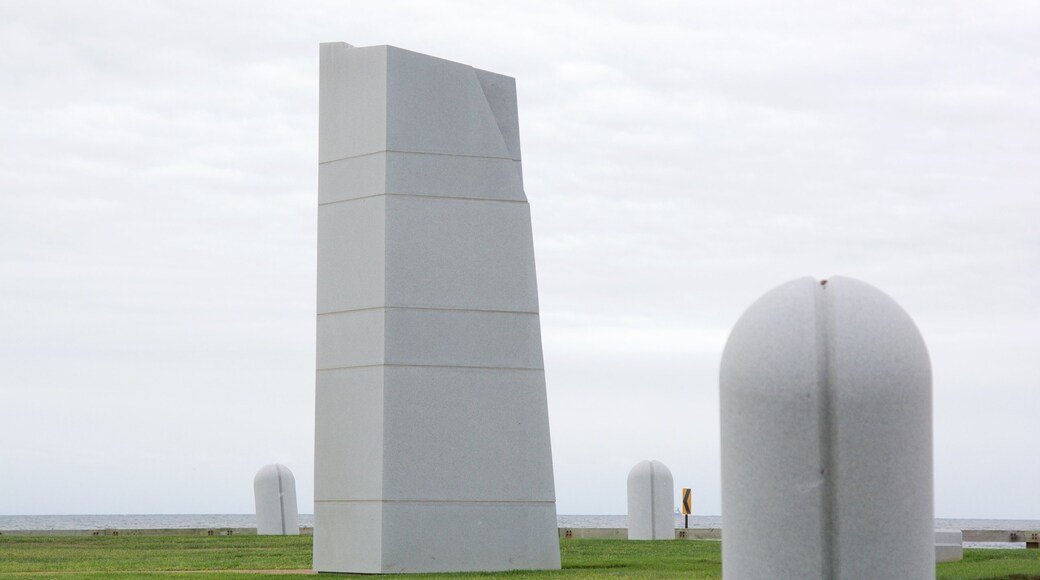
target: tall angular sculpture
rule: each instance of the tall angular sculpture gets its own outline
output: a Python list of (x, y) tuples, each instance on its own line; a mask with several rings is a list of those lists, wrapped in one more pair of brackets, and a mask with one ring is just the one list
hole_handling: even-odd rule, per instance
[(753, 304), (735, 325), (722, 356), (720, 383), (722, 470), (723, 573), (726, 580), (749, 580), (765, 578), (840, 579), (866, 578), (933, 579), (935, 551), (932, 468), (931, 369), (926, 345), (910, 317), (891, 298), (875, 288), (854, 279), (838, 277), (819, 283), (809, 278), (793, 280), (770, 291)]
[(559, 568), (559, 550), (530, 215), (522, 181), (514, 79), (452, 62), (387, 46), (355, 48), (343, 43), (321, 44), (319, 171), (314, 567), (317, 571), (375, 573)]

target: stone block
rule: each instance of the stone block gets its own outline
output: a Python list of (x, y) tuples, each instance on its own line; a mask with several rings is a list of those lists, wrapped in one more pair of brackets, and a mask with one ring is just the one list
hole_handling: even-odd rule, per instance
[(327, 162), (386, 150), (387, 146), (387, 46), (356, 48), (344, 43), (338, 42), (320, 44), (319, 105), (319, 163)]
[(385, 367), (384, 476), (383, 499), (390, 500), (469, 501), (492, 502), (508, 497), (513, 501), (553, 502), (554, 497), (548, 415), (531, 411), (546, 409), (544, 374), (539, 370), (524, 370), (442, 367)]
[(318, 370), (376, 365), (382, 364), (385, 359), (385, 308), (359, 310), (317, 315), (317, 329), (316, 361)]
[(963, 560), (963, 533), (961, 530), (937, 529), (935, 532), (935, 557), (936, 563), (959, 561)]
[(386, 309), (385, 342), (385, 364), (398, 365), (481, 367), (542, 370), (543, 366), (538, 313), (398, 308)]
[(386, 243), (386, 274), (385, 283), (387, 304), (395, 306), (524, 312), (538, 312), (537, 289), (534, 277), (527, 274), (535, 270), (529, 206), (525, 203), (507, 203), (477, 200), (442, 199), (429, 197), (389, 196), (386, 205), (386, 227), (389, 234)]
[(383, 572), (383, 507), (380, 502), (334, 501), (316, 499), (314, 508), (313, 553), (313, 568), (319, 571), (344, 570), (348, 569), (361, 574), (377, 574)]
[(320, 457), (336, 457), (339, 461), (325, 461), (315, 464), (315, 500), (378, 500), (383, 497), (384, 368), (380, 366), (364, 367), (317, 371), (315, 430), (323, 435), (315, 439), (315, 456)]
[[(384, 573), (442, 572), (456, 571), (496, 571), (518, 569), (558, 569), (560, 565), (555, 502), (468, 502), (388, 502), (383, 505), (384, 542), (382, 549)], [(395, 530), (391, 536), (386, 530)]]
[(501, 135), (511, 158), (517, 161), (521, 160), (521, 154), (515, 80), (511, 77), (479, 69), (473, 69), (497, 123)]
[[(387, 47), (386, 92), (386, 137), (388, 150), (434, 154), (512, 159), (497, 119), (473, 67), (393, 47)], [(500, 98), (505, 91), (493, 94)]]
[(499, 158), (440, 155), (417, 153), (391, 152), (387, 154), (387, 175), (386, 192), (395, 194), (455, 198), (462, 198), (526, 202), (526, 196), (523, 190), (522, 171), (519, 161)]
[(386, 194), (507, 201), (527, 201), (523, 189), (522, 169), (519, 161), (510, 159), (445, 155), (405, 152), (383, 151), (324, 163), (319, 166), (319, 204), (330, 204)]
[(319, 164), (319, 181), (318, 196), (319, 206), (375, 196), (381, 196), (388, 192), (387, 181), (387, 159), (389, 154), (384, 151), (331, 161)]
[(321, 314), (385, 306), (385, 263), (386, 231), (385, 227), (386, 197), (380, 196), (324, 206), (318, 216), (318, 240), (317, 257), (319, 270), (324, 274), (317, 278), (317, 311)]
[(543, 369), (539, 321), (537, 313), (399, 308), (378, 308), (319, 315), (317, 323), (317, 369), (331, 369), (382, 364), (405, 365), (481, 367), (525, 369)]

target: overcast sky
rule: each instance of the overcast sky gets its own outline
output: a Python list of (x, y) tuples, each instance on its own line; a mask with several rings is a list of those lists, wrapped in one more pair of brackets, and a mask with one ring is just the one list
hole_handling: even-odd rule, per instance
[(915, 319), (931, 352), (934, 375), (936, 516), (1040, 519), (1040, 460), (1040, 33), (1040, 4), (1033, 2), (790, 2), (779, 3), (609, 2), (53, 2), (0, 0), (0, 513), (251, 513), (253, 474), (264, 464), (280, 461), (295, 472), (301, 513), (312, 513), (315, 317), (318, 43), (390, 44), (513, 76), (517, 83), (526, 190), (532, 212), (559, 514), (624, 514), (626, 472), (640, 459), (659, 459), (671, 468), (677, 487), (693, 487), (695, 514), (719, 514), (718, 366), (729, 328), (758, 296), (793, 277), (847, 275), (888, 292)]

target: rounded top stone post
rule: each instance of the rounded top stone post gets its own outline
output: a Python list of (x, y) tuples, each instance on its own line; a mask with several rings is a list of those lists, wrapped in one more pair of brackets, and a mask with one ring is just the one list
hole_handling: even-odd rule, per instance
[(279, 464), (269, 464), (259, 469), (254, 478), (254, 489), (258, 535), (299, 535), (298, 512), (294, 476), (288, 468)]
[(628, 489), (628, 539), (636, 540), (674, 539), (675, 525), (672, 505), (674, 494), (672, 474), (666, 465), (657, 460), (645, 460), (638, 463), (630, 470), (627, 481)]
[(874, 287), (852, 278), (834, 277), (828, 280), (797, 279), (775, 288), (751, 305), (734, 327), (723, 353), (720, 376), (722, 466), (723, 568), (727, 580), (773, 577), (802, 578), (934, 578), (931, 383), (931, 369), (927, 348), (914, 322), (894, 300)]

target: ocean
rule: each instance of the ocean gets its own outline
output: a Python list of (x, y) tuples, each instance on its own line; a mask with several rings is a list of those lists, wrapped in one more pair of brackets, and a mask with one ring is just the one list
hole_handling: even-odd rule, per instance
[[(219, 528), (247, 528), (256, 526), (255, 514), (108, 514), (104, 515), (0, 515), (0, 530), (79, 530), (134, 529)], [(1040, 530), (1040, 520), (988, 519), (942, 519), (936, 519), (936, 529), (987, 530)], [(582, 528), (627, 528), (627, 515), (561, 515), (557, 517), (559, 527)], [(689, 528), (721, 528), (721, 517), (694, 515), (689, 518)], [(1025, 543), (982, 543), (966, 542), (964, 547), (1025, 548)], [(314, 527), (313, 514), (299, 514), (299, 524), (305, 527)], [(683, 527), (683, 516), (676, 515), (676, 528)]]

